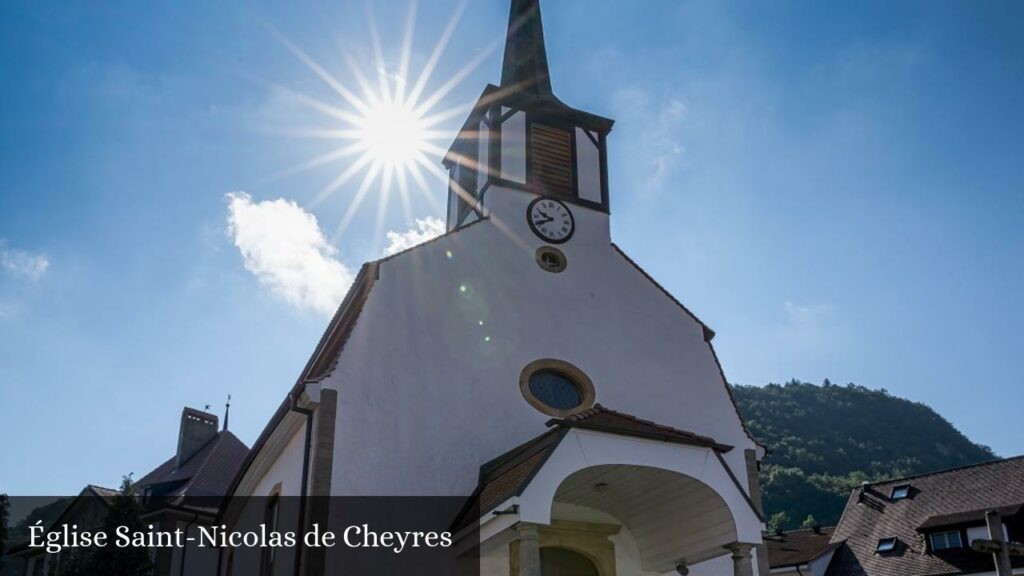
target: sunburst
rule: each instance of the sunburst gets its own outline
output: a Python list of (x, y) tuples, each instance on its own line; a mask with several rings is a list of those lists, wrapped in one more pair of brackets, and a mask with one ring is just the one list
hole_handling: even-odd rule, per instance
[(426, 92), (439, 61), (454, 34), (468, 1), (462, 0), (452, 15), (414, 81), (408, 82), (417, 9), (417, 2), (412, 0), (405, 23), (399, 63), (393, 72), (387, 69), (373, 11), (368, 7), (369, 32), (373, 46), (376, 83), (371, 82), (362, 65), (348, 55), (344, 58), (350, 77), (343, 82), (289, 39), (272, 30), (277, 39), (308, 69), (332, 89), (339, 100), (330, 102), (304, 94), (288, 91), (297, 101), (322, 114), (327, 125), (310, 130), (292, 131), (300, 136), (320, 139), (333, 144), (328, 151), (284, 172), (293, 173), (335, 163), (348, 163), (312, 198), (313, 207), (331, 198), (348, 184), (361, 179), (332, 237), (336, 238), (344, 232), (371, 192), (378, 192), (376, 235), (380, 236), (383, 219), (389, 207), (392, 187), (397, 188), (406, 218), (411, 219), (411, 194), (415, 189), (439, 215), (444, 211), (428, 184), (428, 177), (447, 183), (448, 176), (440, 167), (439, 160), (456, 132), (438, 128), (446, 121), (469, 112), (474, 102), (443, 108), (444, 99), (500, 45), (503, 38), (498, 38), (432, 92)]

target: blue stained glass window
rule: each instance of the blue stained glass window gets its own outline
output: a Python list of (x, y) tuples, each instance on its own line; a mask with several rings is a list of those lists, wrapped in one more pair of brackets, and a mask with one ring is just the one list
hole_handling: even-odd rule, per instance
[(530, 375), (529, 380), (529, 391), (537, 400), (551, 408), (559, 410), (567, 410), (578, 407), (582, 402), (582, 393), (576, 384), (564, 375), (554, 370), (540, 370)]

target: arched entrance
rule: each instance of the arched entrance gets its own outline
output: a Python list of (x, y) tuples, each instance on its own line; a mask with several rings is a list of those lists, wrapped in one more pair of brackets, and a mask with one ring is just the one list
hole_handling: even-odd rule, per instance
[(591, 560), (598, 576), (609, 576), (674, 572), (714, 562), (714, 573), (754, 576), (752, 549), (761, 542), (762, 518), (732, 466), (740, 466), (726, 458), (732, 447), (719, 444), (712, 439), (652, 424), (611, 411), (598, 409), (590, 418), (601, 420), (587, 425), (587, 420), (557, 421), (558, 427), (484, 465), (473, 502), (480, 510), (466, 515), (460, 522), (479, 522), (479, 540), (493, 561), (508, 557), (510, 576), (543, 576), (540, 550), (547, 548), (566, 548)]
[(577, 552), (565, 548), (553, 547), (546, 547), (540, 549), (541, 571), (542, 576), (601, 576), (595, 564), (587, 557)]
[[(575, 526), (591, 525), (604, 519), (621, 525), (623, 532), (618, 538), (618, 548), (629, 546), (635, 555), (635, 568), (650, 571), (666, 571), (682, 560), (692, 564), (726, 554), (725, 546), (737, 541), (736, 524), (728, 505), (719, 493), (699, 480), (677, 472), (656, 467), (614, 464), (591, 466), (570, 474), (559, 484), (551, 505), (552, 525)], [(615, 550), (615, 556), (621, 556), (625, 550)], [(542, 530), (541, 546), (546, 545)], [(596, 558), (599, 551), (593, 549)]]

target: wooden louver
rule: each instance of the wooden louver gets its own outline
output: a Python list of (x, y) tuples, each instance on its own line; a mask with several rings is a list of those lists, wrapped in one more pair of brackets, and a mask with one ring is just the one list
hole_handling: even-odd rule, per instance
[(537, 123), (533, 123), (531, 131), (532, 145), (532, 174), (533, 184), (539, 187), (543, 193), (569, 195), (573, 193), (572, 157), (571, 134), (568, 130), (556, 128)]

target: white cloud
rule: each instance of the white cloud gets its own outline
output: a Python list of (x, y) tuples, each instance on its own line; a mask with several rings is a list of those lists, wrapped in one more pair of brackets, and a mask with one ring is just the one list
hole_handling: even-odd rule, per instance
[(50, 262), (47, 256), (41, 253), (32, 253), (17, 249), (7, 248), (5, 240), (0, 239), (0, 268), (13, 277), (33, 281), (37, 281), (43, 277), (50, 266)]
[(816, 337), (829, 328), (833, 315), (833, 307), (828, 304), (816, 304), (804, 305), (796, 304), (791, 301), (785, 301), (784, 306), (787, 322), (787, 329), (811, 337)]
[(254, 274), (259, 281), (292, 305), (326, 315), (332, 314), (343, 299), (353, 279), (352, 271), (336, 258), (336, 250), (325, 238), (314, 215), (307, 212), (295, 203), (281, 198), (270, 201), (255, 202), (244, 192), (228, 193), (228, 233), (243, 256), (245, 268)]
[(779, 326), (772, 340), (777, 347), (777, 353), (784, 356), (786, 352), (807, 362), (813, 357), (826, 358), (839, 349), (845, 339), (845, 329), (833, 306), (827, 303), (811, 304), (798, 304), (787, 300), (784, 304), (785, 320), (783, 325)]
[(387, 236), (388, 244), (383, 251), (385, 256), (392, 255), (437, 237), (445, 232), (445, 225), (443, 221), (435, 217), (429, 216), (423, 219), (416, 218), (416, 226), (403, 232), (388, 231)]
[(648, 93), (637, 87), (627, 87), (613, 94), (613, 104), (617, 111), (617, 116), (624, 119), (620, 124), (625, 125), (629, 124), (636, 133), (629, 138), (640, 143), (635, 149), (635, 154), (640, 155), (631, 159), (639, 166), (643, 166), (647, 175), (647, 186), (658, 189), (683, 157), (684, 149), (679, 142), (679, 132), (688, 115), (688, 108), (683, 100), (675, 97), (670, 97), (654, 103)]

